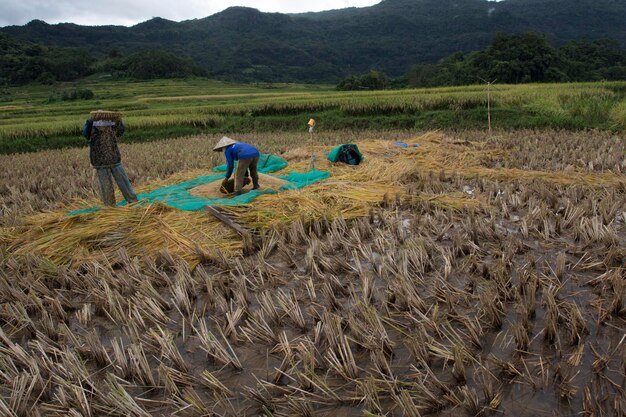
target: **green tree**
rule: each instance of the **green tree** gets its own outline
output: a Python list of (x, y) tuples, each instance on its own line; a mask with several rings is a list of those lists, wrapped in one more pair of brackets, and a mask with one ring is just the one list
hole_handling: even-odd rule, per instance
[(407, 82), (410, 87), (420, 88), (421, 87), (431, 87), (436, 85), (437, 81), (437, 77), (439, 70), (439, 66), (434, 64), (417, 64), (411, 66), (406, 74)]
[(171, 78), (182, 78), (194, 75), (202, 76), (206, 74), (206, 72), (188, 59), (181, 58), (171, 53), (154, 51), (131, 55), (125, 59), (128, 64), (126, 71), (126, 75), (133, 78), (142, 79)]
[(71, 81), (90, 73), (93, 59), (85, 49), (70, 48), (47, 47), (17, 40), (0, 33), (0, 83), (15, 84), (19, 85), (34, 82), (50, 84), (56, 81)]
[(472, 64), (478, 72), (477, 76), (487, 79), (496, 79), (501, 82), (508, 83), (525, 83), (546, 81), (546, 72), (551, 66), (559, 64), (559, 55), (556, 49), (552, 47), (546, 37), (537, 33), (509, 34), (500, 33), (495, 36), (491, 45), (484, 51), (474, 56)]
[(566, 44), (560, 49), (565, 63), (562, 69), (572, 81), (581, 81), (606, 79), (613, 80), (626, 79), (623, 75), (626, 70), (626, 51), (622, 49), (617, 41), (608, 39), (601, 39), (593, 41), (573, 41)]
[(390, 80), (388, 76), (382, 72), (375, 70), (370, 70), (367, 74), (361, 75), (350, 75), (339, 83), (336, 88), (339, 90), (379, 90), (387, 88), (390, 84)]

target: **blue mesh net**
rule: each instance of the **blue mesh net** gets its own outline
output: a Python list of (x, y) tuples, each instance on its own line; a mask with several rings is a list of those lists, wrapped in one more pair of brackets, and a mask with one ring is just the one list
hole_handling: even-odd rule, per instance
[[(136, 205), (142, 205), (160, 202), (175, 208), (186, 211), (199, 211), (206, 205), (238, 205), (249, 204), (260, 195), (277, 193), (274, 189), (252, 190), (244, 194), (230, 198), (220, 198), (200, 197), (190, 194), (189, 190), (202, 185), (216, 181), (220, 181), (224, 178), (224, 174), (214, 174), (212, 175), (202, 176), (183, 182), (162, 187), (151, 191), (137, 194), (139, 201)], [(308, 185), (330, 177), (330, 173), (325, 171), (312, 170), (305, 173), (293, 172), (283, 176), (275, 176), (288, 182), (280, 187), (278, 191), (301, 188)], [(281, 166), (280, 170), (288, 165), (282, 157), (266, 158), (267, 161), (274, 161), (270, 164), (264, 164), (263, 172), (273, 172), (277, 166)], [(92, 213), (102, 208), (97, 206), (71, 211), (67, 215), (74, 215)], [(124, 206), (128, 203), (124, 200), (116, 205)], [(281, 161), (285, 162), (283, 167)]]

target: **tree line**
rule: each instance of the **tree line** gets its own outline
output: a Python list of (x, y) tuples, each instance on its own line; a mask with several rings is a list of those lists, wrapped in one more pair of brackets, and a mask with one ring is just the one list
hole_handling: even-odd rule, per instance
[[(607, 80), (626, 80), (626, 50), (621, 47), (618, 41), (610, 39), (571, 41), (559, 47), (552, 46), (545, 35), (531, 32), (522, 34), (497, 34), (489, 46), (483, 50), (469, 53), (457, 52), (433, 64), (417, 64), (410, 66), (404, 75), (397, 77), (388, 77), (383, 71), (374, 69), (365, 74), (347, 76), (336, 88), (343, 90), (371, 90), (393, 88), (449, 86), (475, 84), (482, 80), (497, 81), (501, 83), (564, 82)], [(34, 82), (49, 84), (60, 81), (72, 81), (96, 73), (105, 73), (116, 77), (136, 79), (181, 78), (192, 76), (208, 76), (208, 71), (189, 58), (163, 51), (148, 51), (126, 54), (114, 49), (108, 51), (105, 56), (95, 57), (85, 49), (77, 48), (46, 46), (15, 39), (0, 32), (0, 85), (21, 85)]]
[(466, 54), (459, 52), (451, 55), (434, 64), (416, 64), (411, 66), (403, 76), (394, 78), (387, 77), (382, 71), (373, 70), (361, 75), (350, 75), (337, 85), (338, 90), (362, 90), (407, 87), (431, 87), (467, 85), (496, 80), (500, 83), (512, 84), (542, 82), (569, 82), (611, 80), (626, 80), (626, 52), (617, 41), (610, 39), (571, 41), (558, 48), (551, 45), (547, 38), (541, 34), (529, 32), (522, 34), (497, 34), (486, 49)]
[(137, 79), (182, 78), (190, 76), (206, 76), (208, 72), (188, 58), (181, 57), (169, 52), (157, 51), (148, 51), (130, 54), (125, 56), (114, 49), (110, 51), (104, 57), (96, 58), (85, 49), (77, 48), (46, 46), (25, 41), (16, 40), (6, 34), (0, 33), (0, 85), (21, 85), (32, 83), (51, 84), (55, 82), (73, 81), (95, 73), (107, 73), (113, 76), (118, 77)]

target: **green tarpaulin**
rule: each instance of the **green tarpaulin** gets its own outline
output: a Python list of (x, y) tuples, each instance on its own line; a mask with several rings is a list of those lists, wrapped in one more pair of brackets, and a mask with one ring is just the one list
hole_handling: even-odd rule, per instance
[[(261, 194), (277, 193), (274, 189), (258, 190), (253, 190), (241, 195), (230, 198), (207, 198), (190, 195), (189, 190), (207, 183), (223, 180), (224, 174), (214, 174), (203, 176), (187, 181), (159, 188), (151, 191), (137, 194), (139, 205), (148, 204), (159, 202), (178, 209), (188, 211), (199, 211), (206, 205), (237, 205), (248, 204)], [(278, 191), (301, 188), (305, 186), (330, 177), (330, 172), (313, 170), (306, 173), (293, 172), (284, 176), (275, 176), (288, 182), (280, 187)], [(287, 160), (271, 155), (262, 155), (269, 158), (264, 158), (263, 169), (259, 168), (260, 172), (273, 172), (287, 166)], [(97, 206), (73, 211), (67, 215), (74, 215), (94, 212), (102, 208)], [(127, 201), (121, 201), (117, 206), (125, 206)]]
[(329, 153), (327, 159), (331, 162), (347, 162), (341, 160), (341, 155), (345, 153), (347, 149), (353, 149), (358, 156), (358, 161), (356, 161), (355, 165), (363, 161), (364, 157), (360, 152), (356, 144), (342, 144), (332, 149)]

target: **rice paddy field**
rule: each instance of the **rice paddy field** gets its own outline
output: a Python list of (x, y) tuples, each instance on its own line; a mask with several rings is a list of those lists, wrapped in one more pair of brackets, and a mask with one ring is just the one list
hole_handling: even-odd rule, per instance
[[(610, 126), (600, 130), (527, 129), (391, 130), (323, 129), (324, 118), (316, 114), (320, 128), (312, 138), (303, 128), (228, 134), (290, 162), (282, 173), (308, 171), (313, 155), (316, 169), (331, 172), (330, 178), (303, 188), (260, 196), (246, 206), (222, 206), (221, 211), (251, 232), (255, 241), (247, 241), (206, 212), (183, 212), (161, 204), (113, 208), (69, 217), (68, 211), (98, 204), (95, 179), (84, 146), (0, 156), (0, 414), (8, 416), (374, 416), (623, 416), (626, 410), (626, 139), (618, 123), (623, 102), (611, 95)], [(222, 134), (206, 129), (183, 137), (120, 145), (125, 167), (138, 192), (206, 175), (223, 160), (210, 150)], [(294, 107), (295, 118), (322, 94), (334, 95), (340, 106), (363, 106), (360, 95), (291, 88), (295, 99), (254, 98), (259, 92), (242, 91), (237, 107), (260, 110)], [(356, 143), (366, 158), (360, 166), (329, 163), (324, 154), (340, 143)], [(396, 93), (382, 97), (367, 93), (371, 103), (382, 115)], [(560, 118), (556, 102), (544, 95), (533, 105)], [(181, 95), (157, 98), (183, 107), (190, 92), (180, 90)], [(572, 87), (571, 97), (587, 94), (575, 89), (603, 89), (607, 86), (592, 84)], [(3, 121), (27, 117), (23, 108), (5, 112)], [(136, 131), (153, 119), (135, 115)], [(135, 101), (129, 99), (128, 126), (132, 127)], [(12, 139), (27, 139), (29, 134), (16, 127)], [(540, 85), (510, 88), (538, 92)], [(88, 110), (77, 106), (74, 123)], [(437, 101), (448, 93), (431, 92)], [(397, 147), (394, 141), (416, 146)]]
[[(80, 129), (91, 110), (108, 109), (123, 111), (128, 129), (124, 139), (132, 143), (206, 133), (233, 133), (301, 131), (311, 116), (318, 120), (317, 131), (348, 130), (430, 130), (434, 129), (463, 130), (487, 129), (487, 88), (481, 85), (430, 89), (346, 92), (336, 91), (327, 86), (270, 84), (264, 85), (236, 85), (204, 79), (137, 82), (94, 79), (76, 83), (51, 86), (5, 87), (0, 89), (0, 154), (85, 146), (84, 141), (80, 136)], [(576, 130), (593, 129), (620, 131), (626, 130), (626, 82), (597, 82), (591, 83), (512, 85), (496, 85), (490, 89), (489, 105), (491, 109), (493, 127), (501, 129), (559, 129)], [(82, 89), (92, 91), (95, 97), (90, 100), (61, 101), (60, 97)]]

